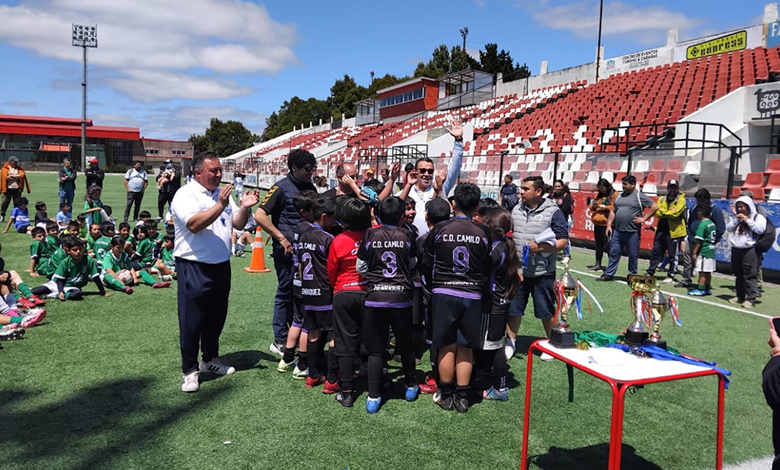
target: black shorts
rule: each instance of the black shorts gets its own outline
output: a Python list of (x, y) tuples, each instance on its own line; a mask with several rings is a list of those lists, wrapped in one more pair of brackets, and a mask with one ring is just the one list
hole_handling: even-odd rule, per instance
[(304, 323), (305, 313), (303, 307), (303, 300), (301, 296), (297, 296), (294, 292), (293, 297), (293, 310), (292, 327), (302, 327)]
[(483, 311), (481, 324), (480, 335), (481, 342), (480, 349), (487, 350), (501, 349), (504, 345), (504, 339), (510, 304), (509, 300), (493, 298), (489, 308)]
[(28, 230), (29, 225), (24, 225), (20, 227), (17, 230), (18, 233), (25, 234), (27, 233), (27, 228)]
[(440, 348), (454, 344), (464, 347), (475, 348), (479, 347), (480, 343), (481, 299), (471, 299), (433, 292), (431, 309), (433, 322), (433, 345)]
[(425, 319), (424, 314), (422, 287), (415, 287), (413, 290), (412, 311), (411, 316), (413, 325), (418, 326), (423, 324)]
[(411, 308), (389, 308), (365, 307), (363, 319), (362, 334), (362, 343), (368, 355), (382, 355), (386, 351), (389, 332), (391, 326), (396, 340), (396, 348), (400, 351), (407, 351), (412, 345), (412, 313)]
[(303, 327), (308, 331), (316, 330), (325, 331), (329, 331), (333, 330), (333, 312), (332, 307), (328, 306), (321, 310), (315, 310), (311, 308), (304, 308), (304, 312)]
[(556, 301), (554, 291), (555, 275), (551, 274), (546, 276), (536, 277), (525, 277), (520, 284), (516, 298), (510, 303), (509, 316), (523, 316), (528, 303), (529, 297), (533, 296), (534, 308), (534, 314), (536, 318), (543, 319), (553, 318), (555, 314)]
[(360, 336), (362, 325), (362, 320), (365, 297), (365, 291), (342, 291), (337, 293), (333, 297), (333, 335), (335, 343), (335, 352), (337, 357), (346, 357), (354, 355), (358, 353), (360, 346)]

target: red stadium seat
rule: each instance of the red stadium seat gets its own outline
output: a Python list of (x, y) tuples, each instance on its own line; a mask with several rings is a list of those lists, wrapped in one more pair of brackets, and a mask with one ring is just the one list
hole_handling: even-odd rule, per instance
[(666, 171), (673, 172), (678, 172), (676, 173), (682, 172), (683, 168), (683, 162), (680, 160), (672, 160), (668, 163)]
[(608, 171), (608, 166), (606, 161), (604, 160), (599, 160), (596, 165), (594, 171), (600, 172)]
[(772, 173), (770, 174), (767, 182), (765, 188), (772, 190), (770, 189), (780, 188), (780, 172), (776, 173)]
[(661, 185), (663, 180), (662, 178), (662, 174), (659, 172), (651, 171), (647, 176), (645, 183), (646, 184), (652, 184), (657, 186)]
[(615, 173), (613, 172), (619, 172), (621, 168), (621, 161), (619, 160), (612, 160), (608, 162), (607, 172), (608, 171)]
[(586, 172), (594, 170), (593, 169), (592, 162), (590, 161), (586, 161), (584, 162), (583, 162), (580, 168), (580, 171)]
[(668, 185), (669, 181), (673, 180), (677, 180), (679, 186), (679, 177), (678, 173), (674, 172), (667, 172), (664, 176), (663, 183), (661, 184), (665, 187)]
[(752, 190), (756, 188), (762, 188), (765, 186), (764, 179), (764, 175), (761, 171), (748, 174), (742, 186), (742, 189), (747, 189)]
[(650, 169), (651, 172), (662, 172), (666, 171), (666, 161), (661, 159), (657, 159), (659, 160), (654, 160)]
[(780, 173), (780, 159), (774, 159), (770, 161), (770, 162), (765, 173)]

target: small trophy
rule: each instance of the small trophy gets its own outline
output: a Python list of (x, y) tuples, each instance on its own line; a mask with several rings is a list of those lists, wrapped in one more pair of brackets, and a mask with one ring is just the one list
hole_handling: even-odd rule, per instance
[(629, 346), (642, 346), (649, 336), (649, 332), (645, 326), (647, 323), (646, 314), (650, 307), (647, 295), (655, 288), (656, 280), (654, 276), (633, 274), (635, 275), (628, 274), (627, 283), (633, 291), (631, 300), (632, 314), (634, 317), (634, 321), (628, 328), (626, 332), (626, 340)]
[(652, 314), (650, 320), (653, 332), (644, 343), (644, 345), (651, 345), (660, 347), (666, 350), (667, 346), (666, 341), (662, 339), (658, 331), (659, 331), (660, 324), (670, 309), (670, 304), (665, 296), (657, 287), (653, 292), (650, 299)]
[(575, 306), (579, 293), (579, 283), (570, 275), (568, 263), (564, 263), (564, 272), (555, 284), (558, 301), (559, 316), (557, 326), (551, 330), (550, 340), (550, 344), (558, 348), (575, 348), (574, 333), (569, 327), (568, 320), (568, 316), (571, 309)]

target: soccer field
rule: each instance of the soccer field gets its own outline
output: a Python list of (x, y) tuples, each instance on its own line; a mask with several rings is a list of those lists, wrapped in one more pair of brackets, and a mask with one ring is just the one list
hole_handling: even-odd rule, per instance
[[(303, 383), (275, 370), (279, 358), (270, 354), (272, 305), (276, 284), (275, 274), (246, 274), (243, 269), (251, 259), (234, 258), (230, 311), (221, 342), (221, 358), (238, 369), (236, 375), (215, 379), (205, 376), (199, 394), (182, 394), (175, 289), (155, 290), (141, 285), (132, 296), (115, 292), (111, 299), (89, 294), (83, 301), (48, 301), (46, 322), (28, 330), (23, 340), (4, 342), (0, 357), (0, 464), (2, 469), (307, 469), (519, 469), (525, 383), (526, 357), (521, 353), (509, 362), (510, 401), (477, 403), (465, 414), (440, 410), (426, 394), (410, 404), (403, 400), (403, 381), (395, 383), (378, 415), (368, 415), (365, 410), (365, 381), (357, 380), (359, 395), (354, 408), (346, 409), (318, 389), (305, 389)], [(761, 391), (761, 371), (768, 358), (766, 317), (775, 314), (780, 297), (778, 288), (766, 288), (754, 311), (731, 306), (724, 300), (733, 295), (734, 279), (716, 277), (706, 304), (686, 297), (682, 289), (667, 288), (678, 295), (683, 328), (672, 328), (668, 318), (660, 330), (670, 346), (733, 371), (726, 395), (724, 463), (734, 463), (771, 454), (771, 414)], [(648, 386), (626, 397), (623, 469), (687, 469), (715, 467), (716, 378), (709, 377)], [(611, 405), (609, 385), (575, 370), (575, 401), (570, 404), (564, 364), (535, 362), (530, 443), (531, 469), (606, 469)], [(604, 306), (605, 313), (584, 314), (583, 321), (572, 320), (573, 329), (619, 333), (630, 323), (629, 288), (622, 283), (596, 283), (593, 277), (578, 275)], [(7, 269), (17, 270), (32, 287), (44, 281), (22, 272), (29, 267), (29, 237), (11, 232), (0, 237)], [(56, 174), (31, 174), (31, 208), (37, 200), (47, 201), (50, 218), (58, 212)], [(126, 195), (120, 176), (106, 176), (103, 200), (121, 220)], [(542, 325), (530, 313), (520, 330), (520, 342), (524, 347), (543, 335)], [(581, 272), (594, 258), (590, 252), (574, 251), (572, 268)], [(156, 215), (156, 189), (150, 184), (143, 207)], [(78, 181), (74, 215), (82, 211), (84, 193), (82, 175)], [(625, 259), (617, 276), (626, 276)], [(391, 369), (392, 377), (400, 377), (399, 369)], [(97, 294), (94, 284), (85, 292)], [(427, 354), (420, 370), (427, 370)]]

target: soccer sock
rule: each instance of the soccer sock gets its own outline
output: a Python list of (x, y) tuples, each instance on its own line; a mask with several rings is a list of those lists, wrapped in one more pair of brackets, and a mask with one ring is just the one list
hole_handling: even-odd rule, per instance
[(52, 293), (45, 285), (41, 285), (34, 288), (33, 288), (31, 292), (35, 295), (41, 296), (45, 296), (50, 294)]
[(435, 346), (431, 345), (430, 349), (430, 353), (431, 371), (431, 375), (437, 383), (439, 381), (438, 370), (438, 350)]
[(302, 371), (307, 369), (308, 367), (308, 353), (305, 351), (298, 351), (298, 368)]
[(109, 287), (120, 291), (124, 291), (125, 285), (110, 274), (105, 274), (103, 279), (103, 283)]
[(8, 306), (8, 307), (12, 309), (17, 308), (17, 303), (13, 293), (9, 292), (4, 298), (5, 302)]
[[(333, 373), (333, 379), (336, 380), (339, 369), (341, 373), (341, 379), (340, 383), (342, 391), (353, 391), (354, 365), (354, 355), (349, 355), (336, 358), (335, 369)], [(328, 376), (330, 382), (334, 382), (330, 379), (331, 373), (331, 364), (329, 364)], [(381, 366), (380, 368), (380, 375), (381, 373)]]
[(708, 285), (705, 285), (705, 289), (708, 291), (712, 290), (711, 289), (711, 285), (710, 284), (706, 284)]
[(461, 399), (468, 399), (468, 395), (471, 388), (471, 387), (472, 386), (468, 385), (463, 386), (460, 385), (456, 386), (455, 391), (456, 398)]
[(156, 282), (154, 277), (145, 270), (141, 270), (140, 269), (139, 274), (142, 280), (147, 284), (151, 286), (152, 285)]
[(82, 299), (82, 293), (79, 289), (75, 289), (68, 292), (65, 292), (65, 295), (66, 299), (71, 300), (78, 300)]
[(383, 361), (381, 355), (370, 355), (368, 359), (367, 373), (368, 377), (368, 394), (369, 398), (380, 398), (382, 382), (382, 373)]
[(23, 319), (25, 318), (21, 316), (11, 316), (10, 319), (10, 324), (21, 323), (22, 323)]
[(284, 362), (289, 364), (293, 362), (295, 355), (295, 347), (285, 347), (283, 357)]
[(33, 295), (32, 291), (31, 290), (27, 285), (26, 283), (22, 282), (17, 287), (17, 288), (25, 297), (29, 297)]
[(506, 357), (502, 350), (493, 350), (492, 372), (493, 384), (494, 389), (502, 389), (506, 388), (506, 378), (507, 364)]
[(321, 350), (318, 343), (322, 342), (322, 339), (314, 341), (309, 341), (308, 345), (309, 365), (309, 377), (316, 379), (320, 375), (319, 366), (319, 361)]
[(440, 382), (439, 385), (439, 390), (441, 391), (441, 395), (442, 399), (452, 396), (454, 387), (454, 382)]
[[(327, 368), (327, 373), (326, 378), (328, 382), (332, 383), (336, 383), (338, 379), (339, 372), (340, 358), (336, 356), (335, 349), (329, 347), (327, 359), (328, 359)], [(342, 380), (347, 373), (351, 376), (353, 372), (350, 368), (348, 371), (342, 372)], [(350, 363), (353, 357), (350, 357)]]
[(697, 287), (697, 289), (701, 291), (705, 291), (707, 288), (707, 286), (702, 284), (698, 284)]

